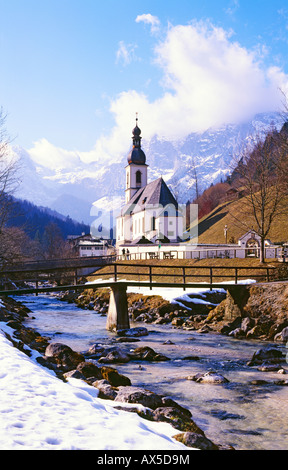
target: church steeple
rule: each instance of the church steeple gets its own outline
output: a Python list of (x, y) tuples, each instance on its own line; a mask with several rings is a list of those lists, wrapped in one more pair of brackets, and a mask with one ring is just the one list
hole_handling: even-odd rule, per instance
[(128, 164), (134, 163), (140, 165), (145, 165), (146, 163), (146, 158), (145, 154), (141, 148), (141, 130), (138, 126), (138, 113), (136, 113), (136, 125), (134, 129), (132, 131), (133, 137), (132, 135), (133, 147), (131, 151), (128, 156)]
[(146, 158), (145, 154), (141, 148), (141, 131), (138, 125), (138, 113), (136, 113), (136, 125), (132, 132), (133, 147), (128, 156), (128, 164), (126, 167), (126, 181), (125, 198), (126, 204), (139, 189), (147, 185), (147, 169)]

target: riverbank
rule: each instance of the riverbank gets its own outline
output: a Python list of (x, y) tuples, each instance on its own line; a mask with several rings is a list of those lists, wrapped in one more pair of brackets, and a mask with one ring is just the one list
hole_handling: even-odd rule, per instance
[[(119, 385), (119, 383), (115, 383), (112, 385), (107, 378), (103, 378), (103, 376), (97, 377), (92, 383), (94, 388), (98, 386), (99, 394), (104, 394), (102, 395), (108, 394), (105, 401), (110, 404), (113, 403), (114, 406), (119, 406), (118, 400), (114, 401), (116, 397), (120, 391), (122, 396), (123, 397), (124, 390), (125, 388), (126, 398), (122, 398), (120, 399), (123, 400), (120, 405), (121, 407), (125, 406), (125, 408), (128, 406), (133, 409), (134, 412), (145, 414), (145, 421), (150, 421), (155, 419), (156, 417), (162, 421), (163, 419), (167, 422), (171, 421), (175, 425), (176, 420), (175, 409), (177, 410), (177, 421), (178, 429), (177, 433), (181, 435), (186, 434), (187, 438), (187, 432), (190, 433), (190, 438), (194, 434), (198, 435), (198, 446), (203, 448), (203, 438), (201, 442), (200, 435), (201, 437), (201, 431), (199, 427), (192, 430), (195, 431), (199, 431), (195, 433), (191, 431), (191, 427), (189, 431), (187, 431), (183, 432), (183, 418), (181, 423), (179, 420), (181, 411), (182, 415), (184, 410), (180, 407), (174, 402), (172, 404), (170, 400), (169, 407), (167, 400), (163, 402), (162, 399), (166, 397), (160, 396), (161, 402), (157, 401), (160, 398), (154, 395), (156, 394), (144, 394), (141, 398), (138, 392), (140, 391), (135, 389), (135, 387), (129, 388), (131, 387), (127, 381), (125, 384)], [(119, 348), (121, 342), (121, 346), (127, 345), (126, 350), (131, 351), (129, 350), (137, 351), (137, 337), (128, 337), (126, 333), (118, 336), (113, 339), (113, 348), (105, 347), (101, 349), (100, 345), (98, 345), (98, 351), (96, 346), (93, 351), (94, 352), (90, 351), (90, 357), (89, 354), (85, 355), (85, 362), (92, 362), (93, 366), (97, 366), (97, 370), (95, 367), (93, 372), (97, 371), (96, 376), (99, 372), (102, 374), (106, 367), (106, 373), (110, 366), (111, 369), (111, 364), (117, 364), (117, 361), (119, 361), (119, 356), (115, 355), (115, 351), (120, 350), (120, 348), (123, 353), (123, 347)], [(55, 368), (59, 373), (60, 369), (60, 363), (57, 364), (57, 359), (51, 356), (50, 354), (46, 356), (47, 342), (45, 345), (45, 338), (41, 338), (36, 336), (32, 340), (36, 346), (36, 347), (40, 348), (41, 352), (41, 362), (45, 361), (46, 365), (50, 364), (49, 365), (52, 369)], [(163, 318), (167, 313), (171, 314), (173, 312), (165, 312), (165, 309), (171, 309), (175, 314), (177, 311), (183, 313), (185, 309), (182, 305), (182, 308), (181, 308), (177, 307), (177, 303), (169, 307), (170, 302), (164, 301), (157, 295), (155, 299), (154, 296), (148, 296), (150, 304), (150, 311), (152, 305), (154, 309), (156, 309), (155, 302), (158, 302), (157, 308), (162, 308), (161, 313), (162, 314), (161, 318)], [(100, 294), (101, 300), (98, 298), (97, 304), (92, 302), (91, 297), (88, 305), (88, 296), (83, 303), (83, 297), (79, 299), (82, 309), (85, 303), (85, 309), (91, 309), (96, 306), (97, 311), (100, 312), (96, 315), (101, 315), (105, 316), (105, 310), (106, 306), (105, 303), (107, 300), (107, 292), (101, 290)], [(210, 374), (198, 374), (197, 378), (196, 375), (190, 377), (190, 381), (197, 380), (199, 381), (196, 383), (204, 383), (200, 381), (204, 380), (212, 382), (212, 380), (215, 380), (215, 385), (217, 382), (217, 380), (225, 380), (225, 377), (221, 376), (221, 374), (214, 374), (208, 373)], [(147, 364), (147, 360), (157, 361), (157, 360), (151, 351), (145, 350), (142, 349), (142, 353), (146, 357), (140, 356), (136, 359), (141, 361), (135, 362), (135, 364)], [(133, 309), (137, 307), (138, 311), (134, 313), (139, 314), (139, 307), (145, 303), (142, 297), (136, 294), (136, 298), (134, 294), (130, 296), (131, 306), (130, 304), (130, 309)], [(77, 369), (78, 365), (75, 364), (71, 367), (70, 363), (70, 371), (76, 370), (78, 372), (71, 372), (74, 374), (78, 375), (79, 378), (82, 373), (82, 380), (76, 379), (80, 382), (84, 382), (86, 384), (91, 382), (90, 377), (83, 377), (83, 371), (86, 369), (82, 366)], [(184, 423), (187, 427), (187, 421), (190, 427), (192, 424), (191, 416), (186, 415), (184, 419)], [(20, 328), (18, 327), (16, 334), (19, 338), (23, 338), (24, 332), (22, 331), (20, 336)], [(151, 400), (152, 398), (157, 400), (155, 402), (158, 408), (153, 409)], [(77, 359), (77, 354), (72, 354), (73, 360), (80, 359), (83, 363), (83, 357), (78, 357)], [(170, 324), (169, 328), (173, 328), (174, 331), (180, 330), (180, 327), (175, 326)], [(113, 351), (115, 357), (110, 357), (107, 364), (107, 355)], [(165, 404), (165, 413), (159, 412), (159, 408), (163, 408), (163, 406), (158, 406)], [(278, 381), (282, 381), (284, 385), (285, 380), (283, 380), (284, 375), (282, 376), (278, 375)], [(135, 405), (138, 401), (146, 400), (145, 404), (139, 405)], [(173, 348), (173, 345), (169, 346), (166, 346), (167, 350), (168, 351), (172, 352)], [(194, 359), (191, 356), (188, 360), (197, 362), (197, 358), (195, 356)], [(114, 371), (115, 366), (112, 367), (112, 372), (114, 376), (114, 380), (117, 375)], [(199, 316), (202, 317), (202, 321), (206, 317), (207, 320), (207, 314), (200, 315), (198, 311)], [(129, 405), (124, 400), (134, 401), (134, 403)], [(146, 335), (141, 337), (138, 337), (138, 339), (147, 339)], [(62, 376), (68, 372), (63, 370), (62, 370)], [(135, 360), (135, 356), (133, 360), (133, 358), (129, 357), (129, 361)], [(124, 381), (128, 379), (129, 375), (128, 373), (128, 377), (124, 376)], [(68, 378), (64, 380), (77, 380), (72, 378)], [(280, 369), (279, 358), (278, 359), (278, 369)], [(24, 328), (26, 337), (28, 333)], [(118, 381), (120, 376), (124, 374), (118, 374)], [(75, 299), (73, 301), (70, 297), (70, 301), (74, 303)], [(181, 433), (179, 427), (179, 426), (182, 426)], [(146, 312), (140, 312), (140, 316), (141, 315)], [(91, 366), (89, 373), (91, 377)], [(217, 298), (217, 302), (222, 299)], [(212, 312), (211, 305), (210, 306), (210, 312)], [(18, 319), (14, 317), (14, 322)], [(60, 362), (62, 362), (64, 355), (62, 357)], [(161, 360), (166, 360), (162, 356)], [(215, 445), (212, 441), (212, 446), (216, 446)], [(140, 305), (137, 305), (137, 302), (140, 302)], [(132, 310), (130, 310), (130, 314), (132, 315)], [(112, 376), (110, 376), (110, 381), (112, 380)], [(144, 332), (145, 328), (143, 328), (142, 333)], [(16, 308), (20, 308), (19, 304)], [(177, 314), (175, 318), (179, 318)], [(66, 354), (66, 362), (68, 356)], [(119, 380), (123, 380), (121, 376)], [(221, 448), (220, 444), (217, 448)], [(153, 362), (154, 365), (158, 362)], [(120, 398), (120, 393), (117, 398)], [(216, 304), (216, 297), (214, 301)], [(28, 312), (22, 312), (24, 317), (24, 313)], [(61, 368), (64, 367), (62, 363)], [(173, 414), (171, 409), (171, 408), (173, 408)], [(99, 311), (103, 308), (102, 312)], [(212, 299), (210, 296), (210, 302)], [(131, 344), (134, 342), (135, 340), (135, 344)], [(115, 342), (118, 343), (115, 346)], [(123, 355), (121, 359), (123, 361)], [(226, 448), (230, 448), (227, 445)], [(181, 324), (181, 329), (183, 329), (182, 326)], [(216, 388), (215, 393), (217, 394)], [(87, 294), (85, 291), (85, 296)], [(202, 304), (200, 302), (198, 305)], [(31, 330), (29, 332), (31, 335)], [(156, 351), (156, 355), (157, 353), (159, 351)], [(92, 357), (94, 353), (94, 358)], [(103, 359), (99, 361), (102, 357)], [(263, 356), (261, 360), (263, 361)], [(151, 406), (146, 406), (149, 404)], [(65, 368), (68, 365), (66, 364)], [(94, 314), (95, 316), (96, 310)], [(169, 361), (169, 357), (167, 358)], [(105, 384), (105, 380), (107, 381)], [(49, 345), (49, 338), (48, 343)], [(109, 400), (108, 402), (107, 397)], [(212, 304), (212, 302), (209, 303)], [(10, 319), (11, 322), (11, 316)], [(209, 439), (208, 440), (211, 443)], [(191, 440), (190, 443), (191, 446)], [(67, 297), (67, 292), (66, 295)], [(18, 314), (19, 316), (19, 311)], [(16, 326), (18, 325), (13, 325)], [(66, 351), (67, 353), (67, 348)], [(260, 360), (260, 355), (259, 358)], [(283, 359), (282, 362), (283, 364)], [(92, 389), (91, 385), (90, 386)], [(134, 391), (134, 396), (133, 394)], [(109, 396), (110, 393), (110, 398)], [(194, 442), (195, 444), (195, 439)], [(207, 440), (206, 442), (207, 445)], [(183, 298), (182, 299), (183, 302)], [(109, 351), (110, 348), (110, 352)], [(91, 353), (92, 352), (92, 356)], [(169, 356), (169, 352), (168, 355)], [(115, 395), (116, 392), (116, 396)]]
[(10, 299), (1, 301), (0, 310), (0, 382), (1, 392), (0, 413), (1, 419), (0, 432), (0, 450), (88, 450), (125, 450), (129, 451), (138, 450), (176, 451), (181, 453), (191, 449), (172, 437), (177, 433), (173, 427), (165, 422), (154, 422), (143, 419), (135, 413), (128, 413), (116, 408), (116, 402), (100, 399), (98, 389), (81, 380), (73, 378), (60, 380), (55, 372), (40, 365), (43, 352), (50, 341), (30, 329), (23, 327), (22, 321), (30, 313), (21, 304)]
[[(172, 400), (133, 386), (128, 378), (118, 373), (115, 368), (105, 366), (99, 367), (94, 359), (87, 359), (81, 354), (62, 344), (49, 343), (49, 338), (43, 337), (35, 330), (23, 326), (23, 321), (30, 313), (22, 304), (11, 299), (1, 301), (0, 316), (1, 368), (0, 372), (1, 398), (1, 406), (0, 413), (3, 417), (0, 448), (5, 449), (23, 448), (44, 449), (111, 449), (184, 450), (196, 448), (213, 450), (218, 448), (193, 421), (190, 412)], [(63, 441), (63, 433), (68, 433), (71, 425), (79, 438), (79, 442), (75, 443), (75, 438)], [(91, 402), (93, 410), (83, 412), (83, 400)], [(93, 438), (84, 441), (84, 436), (91, 433), (91, 425), (93, 429)], [(87, 417), (93, 413), (95, 420), (87, 425)], [(118, 397), (103, 392), (107, 388)], [(73, 418), (68, 416), (71, 405), (73, 409)], [(127, 415), (122, 412), (132, 411), (133, 418)], [(75, 416), (75, 407), (80, 409), (79, 416)], [(14, 429), (18, 429), (17, 440), (14, 435)], [(62, 387), (72, 385), (77, 390)], [(38, 411), (37, 427), (34, 421)], [(39, 430), (44, 426), (43, 437)], [(65, 422), (60, 422), (65, 412)], [(13, 403), (7, 408), (13, 395)], [(42, 396), (40, 405), (37, 397)], [(48, 426), (50, 437), (46, 436)], [(52, 422), (55, 430), (52, 434)], [(79, 397), (81, 404), (76, 403)], [(62, 436), (58, 438), (59, 430)], [(58, 388), (61, 395), (59, 399)]]

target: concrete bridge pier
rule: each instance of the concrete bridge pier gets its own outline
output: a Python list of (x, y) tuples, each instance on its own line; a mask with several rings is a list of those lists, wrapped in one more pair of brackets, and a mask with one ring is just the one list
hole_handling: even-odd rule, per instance
[(106, 329), (110, 331), (115, 331), (123, 329), (129, 329), (130, 327), (128, 312), (127, 291), (127, 284), (116, 284), (111, 286), (111, 290), (110, 297), (109, 306), (106, 325)]
[(238, 317), (243, 317), (247, 315), (244, 309), (250, 295), (249, 289), (250, 285), (232, 285), (227, 288), (227, 293), (225, 309), (224, 320), (231, 321)]

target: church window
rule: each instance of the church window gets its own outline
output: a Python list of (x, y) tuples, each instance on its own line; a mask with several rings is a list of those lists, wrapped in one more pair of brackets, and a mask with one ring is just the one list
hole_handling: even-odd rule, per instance
[(141, 172), (138, 170), (136, 173), (136, 184), (141, 184)]

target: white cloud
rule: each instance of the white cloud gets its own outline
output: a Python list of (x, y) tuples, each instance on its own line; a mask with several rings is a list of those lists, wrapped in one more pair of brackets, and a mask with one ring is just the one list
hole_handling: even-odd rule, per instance
[(189, 25), (170, 27), (164, 40), (155, 47), (157, 62), (163, 72), (162, 82), (164, 94), (155, 101), (149, 101), (148, 97), (133, 90), (120, 94), (112, 103), (111, 110), (115, 116), (116, 124), (113, 134), (117, 133), (117, 129), (125, 132), (136, 112), (139, 111), (139, 119), (146, 137), (150, 137), (155, 133), (168, 137), (183, 137), (192, 131), (199, 131), (225, 123), (236, 122), (251, 118), (255, 113), (281, 109), (279, 88), (286, 89), (288, 85), (288, 77), (281, 69), (272, 67), (265, 69), (261, 62), (262, 57), (257, 55), (257, 50), (249, 51), (233, 40), (231, 33), (207, 23), (195, 23)]
[[(66, 164), (75, 166), (78, 160), (85, 161), (94, 161), (100, 164), (116, 161), (128, 153), (131, 142), (130, 138), (134, 125), (135, 113), (139, 112), (139, 125), (142, 130), (143, 143), (155, 134), (169, 138), (182, 138), (192, 132), (204, 130), (227, 123), (240, 122), (251, 118), (254, 114), (267, 111), (282, 111), (283, 97), (279, 91), (279, 87), (288, 97), (288, 78), (281, 68), (273, 66), (265, 68), (262, 61), (263, 57), (256, 50), (248, 50), (233, 40), (231, 33), (207, 23), (197, 22), (187, 25), (170, 26), (164, 40), (156, 45), (155, 50), (158, 65), (162, 71), (163, 95), (152, 101), (148, 96), (134, 90), (122, 92), (111, 101), (110, 112), (114, 115), (115, 125), (110, 134), (99, 138), (91, 152), (77, 154), (57, 148), (52, 149), (45, 139), (36, 143), (30, 153), (34, 159), (38, 159), (47, 166), (47, 155), (55, 165)], [(123, 43), (119, 57), (127, 63), (131, 55), (132, 49), (128, 50)], [(137, 20), (147, 22), (155, 27), (157, 23), (151, 15), (140, 15)]]
[(116, 53), (116, 61), (117, 63), (121, 62), (124, 66), (129, 65), (132, 61), (136, 59), (136, 56), (135, 51), (137, 47), (138, 46), (134, 44), (130, 44), (126, 45), (124, 41), (120, 41), (119, 44), (118, 49)]
[(155, 33), (159, 30), (160, 24), (159, 18), (150, 14), (143, 14), (137, 16), (135, 21), (138, 23), (141, 22), (143, 22), (151, 26), (151, 33)]
[(30, 149), (28, 151), (32, 159), (40, 165), (51, 169), (70, 168), (76, 167), (79, 165), (80, 161), (78, 153), (74, 151), (69, 151), (55, 146), (45, 139), (43, 138), (38, 141), (34, 142), (34, 146)]

